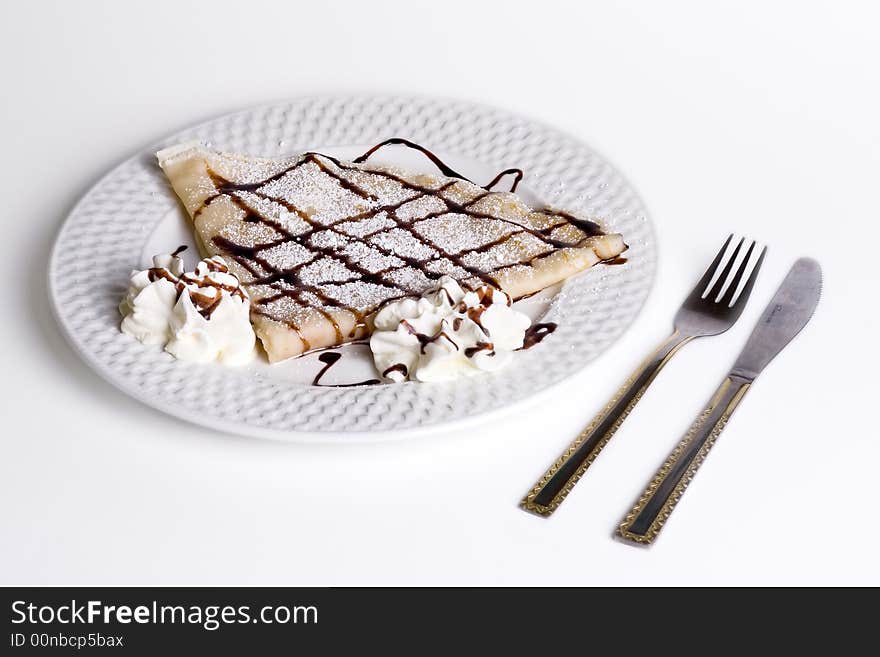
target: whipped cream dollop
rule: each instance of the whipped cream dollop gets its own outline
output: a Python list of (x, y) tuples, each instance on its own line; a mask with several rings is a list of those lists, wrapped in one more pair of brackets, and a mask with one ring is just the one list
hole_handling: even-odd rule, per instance
[(495, 371), (505, 366), (513, 356), (513, 351), (522, 347), (525, 333), (531, 323), (528, 316), (513, 309), (508, 295), (496, 288), (486, 285), (474, 289), (464, 288), (451, 277), (443, 276), (437, 286), (427, 291), (419, 298), (408, 297), (387, 303), (376, 313), (370, 345), (375, 365), (384, 380), (398, 383), (408, 379), (422, 381), (444, 381), (485, 371)]
[(183, 247), (172, 253), (154, 256), (152, 268), (131, 273), (128, 291), (119, 306), (122, 316), (121, 330), (146, 344), (164, 345), (165, 350), (180, 359), (201, 362), (217, 360), (227, 365), (239, 365), (249, 362), (254, 356), (255, 335), (249, 319), (250, 300), (237, 277), (229, 271), (224, 259), (216, 256), (200, 261), (193, 271), (186, 272), (181, 257)]

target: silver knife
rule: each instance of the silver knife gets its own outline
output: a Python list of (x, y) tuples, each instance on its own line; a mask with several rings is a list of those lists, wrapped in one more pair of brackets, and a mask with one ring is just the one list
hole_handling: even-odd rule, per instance
[(641, 544), (651, 544), (657, 536), (735, 409), (754, 380), (766, 366), (795, 336), (809, 321), (819, 301), (822, 277), (819, 263), (809, 258), (802, 258), (796, 261), (762, 315), (736, 362), (707, 405), (655, 475), (632, 509), (619, 526), (617, 532), (622, 539)]

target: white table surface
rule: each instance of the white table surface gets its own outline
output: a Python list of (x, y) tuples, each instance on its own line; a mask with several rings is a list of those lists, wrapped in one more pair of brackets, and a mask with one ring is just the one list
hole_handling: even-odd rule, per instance
[[(876, 414), (880, 288), (877, 190), (880, 179), (880, 48), (877, 9), (840, 3), (574, 3), (378, 2), (248, 3), (244, 2), (26, 2), (8, 6), (0, 26), (2, 233), (3, 436), (0, 457), (0, 584), (408, 585), (429, 584), (880, 584), (876, 485), (880, 454)], [(602, 357), (564, 385), (463, 432), (353, 447), (283, 444), (221, 435), (171, 419), (124, 396), (92, 373), (65, 344), (48, 308), (45, 275), (48, 250), (61, 221), (77, 198), (116, 162), (180, 127), (227, 111), (299, 95), (339, 91), (422, 93), (482, 101), (539, 119), (581, 137), (615, 162), (643, 196), (657, 228), (660, 258), (655, 287), (635, 325)], [(723, 336), (695, 342), (674, 359), (555, 517), (546, 521), (517, 510), (519, 497), (603, 403), (651, 345), (665, 336), (677, 305), (729, 230), (749, 234), (770, 244), (769, 256), (741, 322)], [(754, 384), (656, 544), (648, 551), (614, 542), (611, 531), (726, 371), (788, 267), (800, 255), (816, 256), (825, 270), (823, 297), (814, 319)]]

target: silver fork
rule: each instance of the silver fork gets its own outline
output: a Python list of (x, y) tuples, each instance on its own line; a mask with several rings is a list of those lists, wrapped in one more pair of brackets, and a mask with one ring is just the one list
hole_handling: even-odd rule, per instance
[[(673, 333), (650, 354), (627, 380), (603, 409), (544, 474), (520, 503), (522, 509), (548, 518), (561, 504), (623, 422), (659, 372), (679, 349), (694, 338), (717, 335), (729, 329), (740, 316), (749, 297), (766, 252), (766, 247), (762, 249), (741, 292), (736, 293), (749, 266), (756, 243), (752, 241), (735, 274), (731, 277), (735, 262), (745, 242), (745, 238), (741, 239), (720, 274), (715, 278), (734, 235), (730, 235), (703, 276), (685, 300), (675, 316)], [(712, 288), (707, 290), (714, 278)]]

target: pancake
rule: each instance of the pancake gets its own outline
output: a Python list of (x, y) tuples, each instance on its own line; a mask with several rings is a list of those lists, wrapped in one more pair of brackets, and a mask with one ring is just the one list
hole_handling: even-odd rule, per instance
[(209, 150), (197, 144), (184, 144), (159, 151), (158, 161), (192, 220), (196, 239), (205, 256), (221, 255), (251, 296), (251, 321), (271, 363), (318, 348), (330, 347), (368, 336), (375, 311), (388, 300), (423, 293), (445, 274), (468, 286), (494, 285), (515, 299), (533, 294), (605, 260), (615, 258), (627, 248), (620, 234), (606, 234), (597, 223), (553, 208), (530, 208), (513, 192), (488, 191), (439, 164), (444, 175), (430, 175), (356, 161), (351, 162), (312, 152), (285, 159), (268, 159)]

